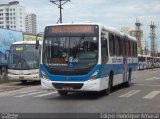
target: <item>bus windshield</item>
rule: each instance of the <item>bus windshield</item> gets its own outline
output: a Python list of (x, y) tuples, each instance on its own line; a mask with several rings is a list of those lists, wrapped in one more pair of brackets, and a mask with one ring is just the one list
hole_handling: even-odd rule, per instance
[(47, 66), (48, 67), (53, 68), (56, 70), (61, 72), (63, 69), (63, 72), (68, 71), (70, 71), (69, 70), (73, 72), (73, 70), (81, 70), (85, 69), (90, 68), (96, 65), (98, 60), (98, 37), (93, 37), (95, 36), (90, 37), (88, 36), (86, 37), (82, 35), (83, 36), (75, 36), (77, 37), (67, 36), (68, 37), (62, 36), (48, 37), (44, 39), (43, 49), (43, 64)]
[(25, 70), (30, 69), (35, 69), (39, 68), (39, 49), (35, 49), (35, 45), (33, 44), (16, 44), (18, 45), (14, 44), (16, 45), (12, 45), (10, 49), (8, 64), (8, 68), (13, 69), (22, 69), (24, 70), (27, 69)]

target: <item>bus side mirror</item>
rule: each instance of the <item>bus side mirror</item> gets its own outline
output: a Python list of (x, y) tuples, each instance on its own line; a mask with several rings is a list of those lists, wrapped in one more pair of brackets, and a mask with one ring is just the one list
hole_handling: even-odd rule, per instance
[(38, 49), (39, 47), (39, 40), (36, 39), (36, 47), (34, 48)]
[(6, 50), (5, 53), (5, 60), (7, 60), (9, 52), (10, 52), (10, 50)]

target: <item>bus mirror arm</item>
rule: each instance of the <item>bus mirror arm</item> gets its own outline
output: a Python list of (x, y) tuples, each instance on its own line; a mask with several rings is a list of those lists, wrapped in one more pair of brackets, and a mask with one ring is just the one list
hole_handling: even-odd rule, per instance
[(9, 54), (10, 50), (6, 50), (5, 53), (5, 60), (7, 60), (7, 56), (9, 55), (6, 54)]
[(39, 40), (36, 39), (36, 47), (34, 48), (38, 49), (39, 47)]
[(39, 32), (36, 36), (36, 47), (34, 48), (38, 49), (39, 47), (39, 43), (38, 36), (41, 35), (42, 37), (43, 33), (44, 32)]

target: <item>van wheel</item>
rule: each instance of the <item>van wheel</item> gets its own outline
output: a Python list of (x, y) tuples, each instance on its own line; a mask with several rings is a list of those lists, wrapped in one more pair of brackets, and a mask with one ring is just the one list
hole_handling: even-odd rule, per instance
[(58, 94), (62, 96), (65, 96), (69, 93), (66, 91), (62, 90), (58, 90)]
[(131, 85), (131, 70), (129, 70), (128, 79), (128, 81), (126, 83), (126, 87), (130, 87)]
[(112, 89), (113, 85), (113, 73), (110, 73), (109, 79), (108, 88), (102, 91), (102, 94), (105, 95), (109, 95)]

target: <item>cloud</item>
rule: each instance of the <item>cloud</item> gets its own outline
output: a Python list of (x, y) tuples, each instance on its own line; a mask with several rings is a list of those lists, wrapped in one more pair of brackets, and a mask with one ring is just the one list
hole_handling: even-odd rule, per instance
[[(152, 20), (158, 26), (156, 30), (157, 38), (160, 38), (160, 21), (159, 23), (160, 15), (159, 13), (160, 9), (160, 0), (71, 0), (71, 2), (66, 3), (63, 7), (62, 13), (63, 17), (63, 22), (75, 22), (86, 22), (84, 21), (98, 22), (120, 29), (123, 27), (129, 27), (133, 29), (135, 28), (135, 24), (136, 18), (139, 18), (140, 22), (143, 24), (142, 28), (144, 32), (145, 37), (149, 40), (148, 36), (149, 36), (150, 31), (149, 26)], [(47, 0), (19, 0), (21, 5), (25, 6), (26, 10), (26, 11), (36, 13), (37, 15), (37, 20), (38, 32), (43, 31), (46, 24), (56, 24), (59, 18), (59, 10), (57, 6)], [(12, 0), (0, 0), (0, 3), (7, 3)]]

